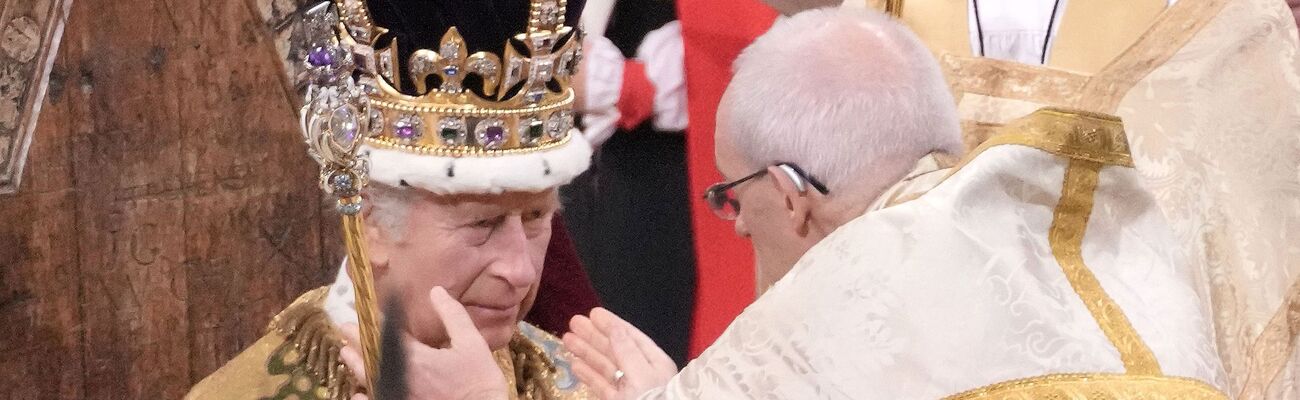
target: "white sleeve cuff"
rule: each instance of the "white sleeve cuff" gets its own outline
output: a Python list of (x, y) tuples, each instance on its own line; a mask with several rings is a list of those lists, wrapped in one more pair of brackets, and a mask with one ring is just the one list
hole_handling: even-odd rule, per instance
[(658, 131), (677, 131), (686, 129), (688, 125), (687, 95), (684, 72), (684, 49), (680, 21), (673, 21), (647, 34), (638, 49), (636, 58), (645, 65), (647, 78), (655, 88), (653, 125)]
[(583, 81), (584, 86), (583, 101), (577, 105), (577, 111), (583, 114), (583, 134), (593, 146), (598, 146), (611, 136), (616, 130), (620, 114), (616, 106), (621, 93), (624, 63), (625, 59), (619, 49), (607, 38), (600, 36), (588, 36), (584, 44)]

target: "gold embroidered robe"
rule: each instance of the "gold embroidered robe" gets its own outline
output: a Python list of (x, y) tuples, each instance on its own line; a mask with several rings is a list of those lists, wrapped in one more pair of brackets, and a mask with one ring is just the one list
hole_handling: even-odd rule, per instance
[[(225, 365), (193, 387), (185, 399), (198, 400), (311, 399), (334, 400), (349, 400), (357, 385), (339, 356), (343, 340), (323, 308), (330, 287), (323, 287), (305, 293), (273, 319), (268, 328), (268, 333)], [(586, 388), (580, 384), (568, 369), (569, 354), (554, 336), (522, 321), (508, 347), (495, 351), (494, 355), (511, 389), (508, 393), (511, 400), (573, 400), (589, 398)]]

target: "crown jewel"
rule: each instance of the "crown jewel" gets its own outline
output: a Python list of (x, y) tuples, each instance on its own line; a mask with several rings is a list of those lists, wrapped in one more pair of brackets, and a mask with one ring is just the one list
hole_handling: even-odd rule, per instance
[[(316, 94), (340, 97), (335, 103), (348, 103), (342, 119), (357, 122), (338, 126), (363, 137), (366, 144), (420, 154), (451, 156), (494, 156), (542, 150), (566, 143), (573, 124), (571, 79), (581, 58), (580, 31), (564, 25), (566, 0), (530, 0), (527, 25), (503, 44), (500, 54), (482, 51), (472, 53), (456, 26), (444, 31), (436, 49), (419, 49), (412, 52), (404, 66), (398, 59), (400, 43), (395, 36), (380, 48), (377, 43), (389, 30), (374, 24), (364, 0), (333, 0), (334, 9), (309, 13), (305, 21), (310, 35), (308, 48), (303, 57), (303, 81), (325, 90), (316, 90)], [(346, 141), (347, 134), (332, 128), (329, 135), (337, 140), (316, 153), (353, 149), (360, 140)], [(309, 98), (308, 104), (317, 103), (326, 108), (319, 115), (339, 109), (338, 105)], [(403, 91), (403, 73), (412, 87)]]

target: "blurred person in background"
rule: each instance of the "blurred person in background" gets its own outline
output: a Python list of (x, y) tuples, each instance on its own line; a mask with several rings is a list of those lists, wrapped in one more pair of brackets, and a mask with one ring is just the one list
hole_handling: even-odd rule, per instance
[(604, 305), (642, 326), (677, 362), (684, 363), (695, 295), (695, 260), (692, 244), (686, 158), (686, 91), (683, 73), (683, 48), (673, 0), (626, 1), (599, 0), (587, 2), (582, 21), (587, 33), (582, 67), (574, 82), (583, 133), (597, 145), (591, 169), (562, 190), (566, 218), (580, 253)]

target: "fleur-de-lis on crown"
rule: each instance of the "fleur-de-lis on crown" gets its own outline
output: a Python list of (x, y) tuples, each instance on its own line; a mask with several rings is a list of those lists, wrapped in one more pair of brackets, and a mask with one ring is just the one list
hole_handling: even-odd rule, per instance
[[(469, 54), (464, 39), (454, 26), (444, 33), (437, 51), (426, 49), (416, 50), (409, 58), (407, 74), (413, 83), (415, 91), (426, 96), (437, 92), (451, 94), (464, 93), (464, 78), (470, 74), (481, 76), (483, 82), (482, 93), (494, 101), (506, 101), (520, 96), (525, 104), (539, 103), (549, 91), (547, 83), (558, 78), (562, 80), (560, 87), (568, 88), (568, 80), (575, 72), (580, 56), (580, 36), (573, 33), (573, 28), (563, 25), (562, 7), (553, 0), (533, 3), (529, 26), (526, 32), (515, 35), (514, 39), (524, 44), (527, 53), (522, 53), (506, 42), (502, 58), (488, 51)], [(397, 55), (397, 40), (393, 40), (387, 48), (379, 51), (380, 72), (395, 86), (399, 85), (392, 59)], [(441, 83), (435, 91), (427, 87), (427, 77), (437, 75)], [(509, 90), (524, 81), (521, 91), (515, 92)]]
[(452, 27), (442, 36), (438, 52), (426, 49), (417, 50), (411, 55), (409, 64), (410, 68), (409, 74), (418, 92), (427, 92), (426, 80), (429, 75), (436, 75), (441, 79), (440, 91), (451, 93), (461, 93), (464, 89), (462, 83), (466, 75), (471, 73), (479, 75), (483, 80), (483, 91), (485, 95), (492, 96), (496, 94), (497, 85), (500, 81), (500, 60), (497, 55), (486, 52), (478, 52), (469, 56), (463, 39), (456, 28)]

